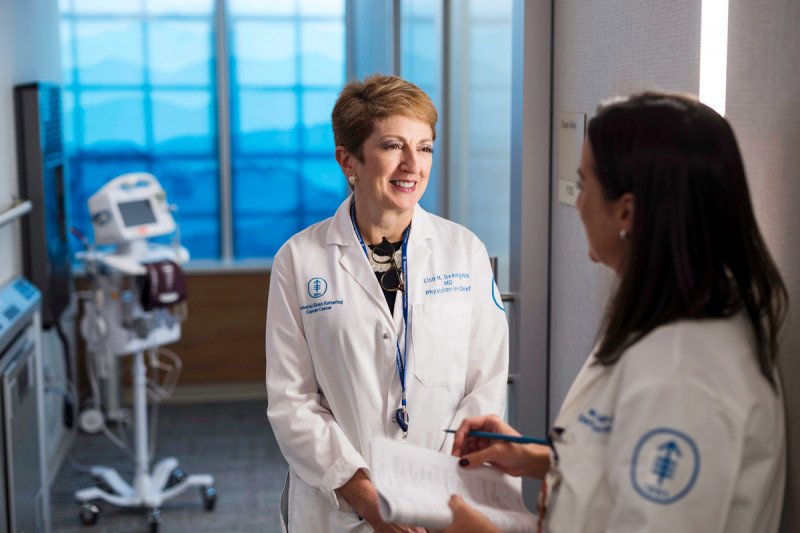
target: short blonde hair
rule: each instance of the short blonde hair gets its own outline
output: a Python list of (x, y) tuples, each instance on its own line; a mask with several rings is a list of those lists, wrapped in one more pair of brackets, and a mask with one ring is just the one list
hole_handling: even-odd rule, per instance
[(438, 118), (436, 108), (428, 95), (414, 84), (394, 75), (373, 74), (362, 80), (353, 80), (347, 83), (339, 95), (332, 112), (332, 123), (334, 139), (337, 146), (342, 146), (349, 152), (363, 162), (363, 143), (372, 133), (377, 122), (391, 116), (399, 115), (420, 121), (430, 126), (434, 141), (436, 136), (435, 128)]

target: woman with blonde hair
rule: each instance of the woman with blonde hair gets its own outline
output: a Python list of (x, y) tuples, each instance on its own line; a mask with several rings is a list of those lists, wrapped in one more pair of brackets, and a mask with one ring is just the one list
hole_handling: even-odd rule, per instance
[(484, 244), (465, 228), (424, 211), (418, 203), (428, 185), (433, 156), (437, 113), (429, 97), (415, 85), (395, 76), (374, 75), (345, 85), (332, 112), (337, 161), (352, 191), (333, 216), (293, 236), (276, 254), (271, 272), (266, 331), (268, 419), (290, 468), (283, 506), (284, 525), (290, 532), (411, 531), (409, 527), (383, 523), (378, 512), (377, 494), (370, 478), (369, 444), (373, 437), (385, 437), (440, 451), (451, 449), (442, 430), (483, 412), (504, 412), (508, 361), (508, 328)]

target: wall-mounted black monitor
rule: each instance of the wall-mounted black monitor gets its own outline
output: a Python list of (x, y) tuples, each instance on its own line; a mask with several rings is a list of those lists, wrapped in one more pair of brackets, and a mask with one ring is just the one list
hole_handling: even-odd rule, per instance
[(63, 141), (61, 90), (58, 85), (46, 83), (33, 83), (18, 86), (14, 89), (19, 177), (19, 193), (21, 198), (32, 201), (32, 211), (22, 222), (23, 258), (24, 275), (42, 291), (42, 314), (45, 327), (52, 325), (69, 304), (73, 288), (71, 272), (71, 254), (67, 229), (67, 187)]

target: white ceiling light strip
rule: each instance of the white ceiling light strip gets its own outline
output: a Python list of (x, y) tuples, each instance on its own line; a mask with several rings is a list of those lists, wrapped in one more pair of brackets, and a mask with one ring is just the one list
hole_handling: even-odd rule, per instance
[(728, 0), (702, 0), (701, 27), (701, 48), (699, 98), (702, 102), (716, 110), (721, 115), (725, 115), (726, 92), (727, 50), (728, 20)]

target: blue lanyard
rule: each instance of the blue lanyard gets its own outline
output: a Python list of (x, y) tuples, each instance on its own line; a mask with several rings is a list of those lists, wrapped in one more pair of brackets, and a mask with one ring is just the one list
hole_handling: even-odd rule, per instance
[[(402, 293), (402, 304), (404, 327), (404, 352), (400, 351), (399, 342), (396, 342), (396, 366), (402, 389), (401, 404), (395, 414), (395, 420), (403, 432), (404, 440), (407, 436), (409, 421), (407, 406), (406, 381), (406, 358), (408, 351), (408, 297), (409, 287), (408, 280), (407, 247), (410, 230), (410, 225), (404, 230), (401, 251), (401, 267), (404, 285)], [(350, 206), (350, 215), (353, 228), (368, 261), (369, 261), (369, 253), (356, 222), (355, 209), (355, 197)]]

